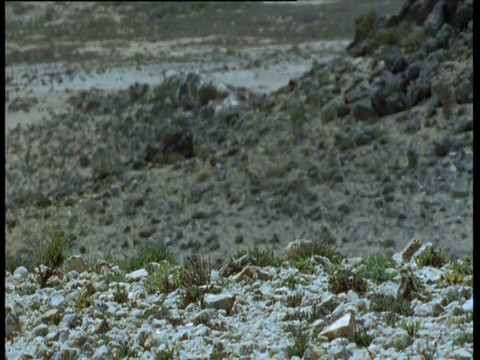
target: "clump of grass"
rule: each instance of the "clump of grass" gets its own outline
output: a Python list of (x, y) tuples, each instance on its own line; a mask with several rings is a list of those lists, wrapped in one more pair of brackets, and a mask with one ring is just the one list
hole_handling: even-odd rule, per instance
[(300, 271), (300, 272), (308, 274), (314, 274), (315, 272), (315, 268), (317, 264), (311, 259), (302, 259), (294, 262), (292, 265)]
[(105, 281), (109, 284), (116, 282), (125, 282), (125, 277), (123, 273), (108, 273), (105, 277)]
[(163, 349), (155, 353), (155, 359), (158, 360), (172, 360), (174, 359), (175, 351), (175, 347), (170, 348), (168, 345), (166, 349)]
[(377, 26), (379, 19), (376, 11), (372, 10), (360, 15), (355, 18), (355, 31), (354, 42), (356, 42), (365, 39), (373, 29)]
[(302, 282), (302, 280), (292, 274), (289, 275), (289, 276), (282, 280), (281, 285), (282, 286), (286, 286), (290, 289), (292, 290), (296, 289), (297, 284)]
[(337, 106), (339, 106), (335, 103), (332, 103), (332, 104), (325, 106), (322, 110), (321, 114), (321, 118), (324, 123), (327, 123), (333, 121), (337, 116)]
[(367, 278), (373, 281), (378, 284), (380, 284), (388, 280), (390, 280), (395, 276), (392, 274), (388, 274), (386, 271), (387, 268), (395, 267), (395, 264), (391, 258), (384, 254), (376, 253), (378, 254), (373, 254), (368, 257), (365, 262), (365, 267), (363, 271), (363, 275)]
[(282, 259), (275, 255), (273, 251), (261, 250), (255, 247), (247, 250), (242, 249), (242, 250), (237, 251), (233, 258), (237, 259), (247, 254), (254, 258), (257, 262), (258, 266), (263, 267), (271, 266), (272, 267), (280, 267), (282, 263)]
[(329, 259), (333, 263), (340, 263), (343, 257), (334, 246), (330, 242), (322, 241), (304, 241), (306, 242), (301, 242), (294, 252), (289, 253), (284, 260), (292, 261), (293, 262), (301, 260), (309, 259), (315, 255), (323, 256)]
[[(467, 286), (472, 286), (473, 281), (472, 277), (473, 273), (473, 257), (468, 257), (464, 259), (458, 259), (454, 260), (449, 264), (448, 269), (444, 277), (443, 275), (439, 281), (439, 285), (445, 282), (449, 285), (463, 284)], [(467, 275), (468, 279), (465, 278)]]
[(298, 356), (298, 357), (302, 358), (309, 345), (309, 341), (306, 329), (298, 329), (294, 327), (290, 330), (294, 338), (294, 344), (286, 347), (285, 352), (288, 359), (294, 356)]
[(115, 290), (113, 294), (113, 300), (118, 303), (124, 303), (128, 301), (128, 291), (127, 293), (126, 289), (121, 289), (119, 284), (117, 282)]
[(344, 292), (348, 292), (348, 290), (353, 290), (359, 294), (363, 294), (367, 289), (367, 284), (362, 274), (357, 274), (352, 270), (340, 268), (330, 274), (328, 282), (330, 291), (336, 294)]
[(452, 261), (449, 266), (450, 269), (462, 275), (473, 275), (473, 258), (471, 255), (470, 257), (466, 257), (463, 259), (457, 259)]
[(86, 295), (82, 292), (78, 292), (77, 297), (75, 301), (75, 305), (78, 310), (81, 310), (89, 307), (93, 305), (93, 300), (91, 296)]
[(425, 251), (422, 252), (419, 256), (415, 257), (415, 262), (418, 267), (421, 268), (425, 266), (429, 266), (433, 267), (440, 268), (445, 265), (448, 261), (443, 249), (441, 250), (437, 250), (432, 247), (428, 247)]
[(384, 29), (379, 31), (374, 35), (373, 36), (371, 40), (371, 45), (372, 49), (376, 49), (383, 45), (394, 45), (398, 43), (398, 35), (396, 29), (392, 28), (387, 28), (389, 29)]
[(157, 291), (161, 293), (168, 293), (177, 289), (180, 285), (180, 268), (174, 267), (167, 263), (163, 263), (159, 268), (149, 275), (145, 282), (145, 288), (149, 294), (155, 294)]
[(374, 338), (374, 336), (368, 334), (363, 328), (359, 329), (357, 328), (355, 332), (355, 342), (357, 345), (362, 346), (366, 349), (372, 358), (373, 358), (373, 356), (368, 349), (370, 345)]
[(191, 285), (198, 286), (207, 285), (210, 283), (211, 275), (211, 263), (209, 259), (202, 259), (197, 256), (192, 256), (187, 258), (187, 263), (182, 269), (180, 276), (180, 280), (183, 285), (187, 287)]
[(211, 360), (218, 360), (231, 358), (231, 354), (230, 354), (225, 350), (225, 346), (220, 342), (218, 342), (213, 344), (213, 350), (209, 358)]
[(289, 307), (294, 308), (299, 307), (301, 303), (303, 298), (303, 294), (299, 293), (295, 293), (297, 294), (290, 295), (287, 297), (286, 306)]
[(40, 277), (40, 287), (43, 288), (47, 287), (48, 280), (54, 275), (55, 275), (59, 267), (62, 265), (66, 258), (65, 251), (68, 241), (64, 234), (58, 230), (53, 236), (51, 240), (47, 245), (45, 249), (40, 253), (40, 263), (47, 267), (43, 269), (37, 269)]
[(402, 47), (408, 48), (413, 47), (417, 45), (425, 38), (426, 34), (424, 29), (423, 28), (419, 28), (413, 30), (405, 36), (400, 39), (398, 44)]
[(170, 250), (163, 240), (154, 239), (150, 239), (140, 246), (134, 256), (129, 259), (125, 261), (120, 262), (120, 267), (127, 271), (134, 271), (143, 268), (147, 268), (148, 263), (155, 262), (159, 263), (165, 260), (171, 264), (176, 264), (176, 260), (174, 254)]
[(453, 90), (452, 84), (444, 83), (438, 83), (433, 89), (434, 94), (435, 94), (442, 106), (442, 111), (445, 118), (450, 119), (453, 113), (453, 108), (456, 102)]
[(379, 294), (374, 294), (370, 301), (370, 307), (371, 311), (383, 312), (387, 312), (385, 318), (387, 324), (393, 326), (398, 320), (399, 315), (408, 316), (413, 315), (413, 310), (410, 305), (409, 301), (403, 298), (401, 299), (396, 299), (392, 297)]
[(181, 308), (184, 308), (191, 303), (195, 303), (195, 302), (199, 301), (203, 293), (199, 286), (193, 285), (188, 285), (185, 287), (185, 291), (182, 297), (180, 305)]
[(408, 322), (404, 319), (400, 322), (399, 327), (400, 327), (406, 330), (409, 335), (409, 336), (413, 337), (416, 333), (417, 332), (420, 325), (420, 322), (418, 321)]
[(119, 347), (114, 354), (113, 359), (115, 360), (126, 359), (124, 358), (134, 357), (135, 353), (132, 349), (130, 345), (126, 341), (122, 341)]

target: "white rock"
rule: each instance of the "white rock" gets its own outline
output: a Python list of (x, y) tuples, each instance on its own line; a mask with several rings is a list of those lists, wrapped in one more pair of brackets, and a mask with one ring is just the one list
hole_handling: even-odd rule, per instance
[(473, 313), (473, 296), (472, 298), (466, 301), (462, 306), (462, 308), (465, 313)]
[(395, 347), (398, 350), (402, 350), (406, 348), (412, 344), (413, 340), (411, 336), (404, 329), (398, 328), (396, 332), (391, 337), (387, 338), (387, 340), (385, 346), (387, 349), (391, 347)]
[(449, 353), (449, 358), (454, 359), (462, 360), (473, 359), (473, 355), (470, 351), (463, 349), (458, 349)]
[(206, 294), (203, 299), (202, 302), (203, 307), (206, 308), (223, 309), (229, 314), (235, 302), (236, 296), (231, 294)]
[(335, 339), (341, 337), (346, 337), (350, 339), (354, 338), (355, 325), (354, 318), (354, 314), (348, 313), (342, 317), (326, 328), (318, 336), (326, 336), (330, 340)]
[(13, 276), (17, 281), (22, 280), (28, 275), (28, 270), (23, 266), (19, 266), (14, 272)]
[(137, 282), (149, 276), (148, 272), (144, 269), (141, 269), (137, 270), (125, 275), (125, 279), (130, 283), (135, 282)]

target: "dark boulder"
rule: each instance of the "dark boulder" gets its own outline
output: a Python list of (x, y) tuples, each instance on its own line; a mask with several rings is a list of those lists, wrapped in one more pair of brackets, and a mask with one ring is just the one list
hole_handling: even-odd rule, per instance
[(164, 141), (162, 152), (165, 157), (176, 154), (180, 155), (186, 158), (190, 158), (195, 156), (194, 149), (194, 136), (189, 131), (183, 130), (167, 136)]
[(366, 120), (378, 117), (377, 113), (373, 107), (372, 106), (371, 101), (367, 98), (366, 98), (354, 104), (352, 108), (352, 113), (354, 118), (358, 120)]
[(406, 70), (405, 73), (406, 78), (410, 81), (416, 80), (418, 77), (421, 71), (422, 67), (422, 62), (418, 61), (417, 62), (410, 64)]

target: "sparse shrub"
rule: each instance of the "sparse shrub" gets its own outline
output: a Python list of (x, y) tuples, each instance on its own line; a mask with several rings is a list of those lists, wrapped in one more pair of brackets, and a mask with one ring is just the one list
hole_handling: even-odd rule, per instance
[(125, 282), (125, 277), (123, 273), (108, 273), (105, 277), (105, 282), (106, 280), (107, 284), (110, 284), (114, 282)]
[(149, 275), (145, 282), (145, 288), (149, 294), (153, 294), (158, 291), (161, 293), (168, 293), (177, 289), (180, 284), (180, 269), (174, 268), (168, 264), (162, 264), (159, 268)]
[(90, 307), (93, 303), (93, 300), (91, 296), (85, 295), (80, 291), (79, 291), (76, 298), (75, 303), (77, 309), (80, 310)]
[(377, 13), (372, 9), (371, 11), (364, 13), (355, 18), (355, 33), (354, 42), (361, 40), (366, 38), (373, 29), (377, 26), (379, 19)]
[(443, 250), (437, 250), (432, 247), (428, 247), (425, 251), (422, 252), (419, 256), (415, 257), (415, 262), (420, 269), (425, 266), (429, 266), (433, 267), (440, 268), (448, 262), (448, 260)]
[(298, 260), (293, 263), (293, 267), (297, 268), (300, 272), (308, 274), (314, 274), (315, 272), (315, 268), (317, 264), (311, 259), (300, 259), (302, 260)]
[(395, 28), (389, 28), (387, 29), (382, 30), (378, 31), (375, 35), (374, 34), (371, 40), (371, 45), (372, 49), (376, 49), (383, 45), (394, 45), (398, 43), (398, 35)]
[(295, 252), (290, 253), (285, 259), (293, 262), (304, 259), (308, 259), (315, 255), (323, 256), (327, 258), (334, 263), (339, 263), (343, 257), (334, 246), (330, 242), (322, 241), (317, 241), (307, 242), (301, 242)]
[(129, 271), (134, 271), (143, 268), (147, 268), (148, 263), (155, 262), (159, 263), (164, 260), (171, 264), (176, 264), (176, 260), (174, 254), (170, 250), (163, 240), (153, 239), (149, 239), (143, 244), (139, 247), (135, 255), (125, 262), (121, 262), (121, 266), (124, 270)]
[(181, 308), (185, 308), (187, 306), (191, 303), (194, 303), (200, 300), (202, 293), (201, 289), (198, 286), (194, 285), (189, 285), (185, 287), (185, 293), (183, 294), (180, 306)]
[(47, 245), (45, 249), (40, 253), (40, 263), (47, 266), (43, 269), (38, 268), (37, 271), (40, 277), (40, 284), (41, 288), (45, 288), (47, 285), (49, 279), (54, 275), (55, 275), (58, 269), (63, 263), (66, 257), (65, 253), (65, 249), (68, 243), (67, 239), (63, 233), (57, 230), (51, 240)]
[(202, 259), (197, 256), (192, 256), (187, 258), (187, 264), (182, 269), (180, 273), (180, 280), (182, 284), (187, 287), (191, 285), (199, 286), (206, 285), (210, 284), (211, 274), (211, 264), (210, 260)]
[(309, 345), (309, 341), (307, 333), (304, 329), (293, 328), (291, 332), (294, 338), (294, 344), (286, 347), (285, 352), (288, 359), (294, 356), (298, 356), (298, 357), (302, 358)]
[(296, 277), (292, 274), (282, 280), (281, 284), (282, 286), (286, 286), (290, 289), (293, 290), (296, 288), (297, 284), (302, 282), (302, 280), (301, 279)]
[(408, 322), (404, 319), (400, 322), (399, 327), (400, 327), (406, 330), (409, 335), (409, 336), (413, 337), (417, 331), (420, 325), (420, 321)]
[(328, 279), (329, 287), (330, 291), (337, 294), (351, 290), (363, 295), (367, 288), (367, 284), (364, 278), (360, 274), (356, 274), (352, 271), (347, 269), (338, 269), (329, 275), (329, 281)]
[(115, 162), (114, 158), (110, 152), (110, 151), (104, 148), (99, 148), (94, 154), (90, 162), (90, 165), (92, 169), (92, 173), (93, 177), (99, 180), (104, 179), (110, 176), (114, 171)]
[(163, 349), (155, 353), (155, 360), (173, 360), (174, 358), (174, 347), (171, 348), (167, 347), (164, 351)]
[(238, 250), (233, 257), (236, 259), (247, 254), (256, 259), (258, 266), (263, 267), (271, 266), (273, 267), (277, 267), (281, 266), (282, 261), (281, 257), (275, 256), (274, 251), (260, 250), (254, 247), (247, 250)]
[(294, 308), (299, 307), (301, 303), (303, 298), (303, 294), (299, 293), (295, 293), (297, 294), (290, 295), (287, 297), (286, 306), (289, 307)]
[(385, 270), (395, 266), (395, 264), (392, 259), (387, 256), (388, 255), (377, 253), (379, 254), (373, 254), (368, 257), (365, 262), (365, 268), (363, 274), (366, 278), (370, 279), (378, 284), (382, 283), (393, 278), (393, 274), (387, 274)]
[(392, 297), (376, 294), (374, 294), (371, 299), (370, 307), (371, 311), (376, 311), (381, 312), (388, 311), (394, 314), (409, 316), (413, 315), (413, 311), (408, 300), (404, 299), (405, 298), (400, 299), (396, 299)]
[(374, 338), (373, 336), (368, 334), (363, 328), (358, 330), (358, 327), (356, 332), (355, 330), (355, 342), (357, 345), (365, 347), (367, 350)]
[(435, 94), (442, 106), (443, 115), (447, 119), (451, 118), (453, 111), (453, 106), (455, 105), (456, 101), (453, 90), (452, 84), (442, 83), (438, 83), (433, 89), (434, 94)]
[(338, 106), (335, 102), (324, 107), (321, 113), (321, 118), (324, 123), (327, 123), (333, 121), (337, 116), (337, 106)]
[(426, 36), (425, 31), (421, 26), (420, 28), (412, 30), (412, 31), (405, 36), (400, 39), (399, 41), (399, 45), (407, 48), (415, 46), (419, 44), (425, 37)]
[(121, 289), (119, 284), (117, 282), (113, 296), (113, 300), (118, 303), (124, 303), (128, 301), (128, 291), (127, 293), (126, 289)]

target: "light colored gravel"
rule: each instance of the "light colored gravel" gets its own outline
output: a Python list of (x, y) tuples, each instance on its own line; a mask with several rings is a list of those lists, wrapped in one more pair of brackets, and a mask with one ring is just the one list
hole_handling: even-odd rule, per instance
[[(241, 271), (227, 277), (221, 276), (222, 272), (212, 271), (210, 285), (201, 287), (206, 292), (200, 300), (183, 308), (180, 303), (185, 290), (181, 288), (167, 294), (146, 292), (145, 283), (150, 275), (144, 268), (125, 275), (125, 283), (106, 282), (106, 277), (119, 272), (119, 267), (100, 262), (91, 270), (79, 272), (74, 269), (84, 270), (81, 259), (77, 256), (66, 262), (72, 269), (64, 277), (53, 277), (52, 287), (39, 289), (35, 275), (21, 266), (12, 274), (5, 272), (6, 304), (5, 326), (7, 338), (5, 352), (8, 359), (44, 358), (61, 359), (99, 359), (122, 358), (127, 350), (131, 359), (155, 359), (161, 352), (173, 349), (174, 359), (207, 359), (223, 353), (226, 358), (251, 359), (287, 359), (287, 347), (294, 346), (295, 340), (291, 329), (300, 329), (309, 341), (303, 359), (335, 359), (339, 358), (362, 359), (374, 358), (423, 359), (429, 354), (435, 359), (471, 359), (473, 350), (473, 296), (471, 286), (462, 285), (448, 285), (444, 279), (451, 271), (448, 264), (440, 269), (429, 267), (418, 268), (414, 263), (415, 254), (408, 263), (399, 262), (396, 268), (386, 269), (394, 278), (380, 285), (368, 280), (368, 290), (361, 295), (352, 290), (338, 294), (331, 293), (329, 285), (329, 269), (332, 265), (326, 257), (314, 256), (314, 273), (304, 274), (286, 262), (280, 268), (245, 265)], [(405, 279), (415, 279), (410, 295), (418, 292), (410, 302), (413, 312), (411, 316), (398, 315), (395, 321), (388, 322), (389, 312), (376, 312), (371, 309), (373, 294), (398, 295)], [(340, 268), (346, 270), (363, 266), (361, 258), (343, 260)], [(367, 348), (353, 341), (363, 332), (373, 339)], [(91, 296), (93, 303), (79, 310), (78, 302), (82, 295)], [(115, 295), (120, 290), (129, 295), (125, 302), (117, 302)], [(405, 324), (416, 327), (410, 335)], [(415, 255), (425, 250), (429, 245), (420, 248)], [(401, 260), (401, 253), (393, 257)]]

